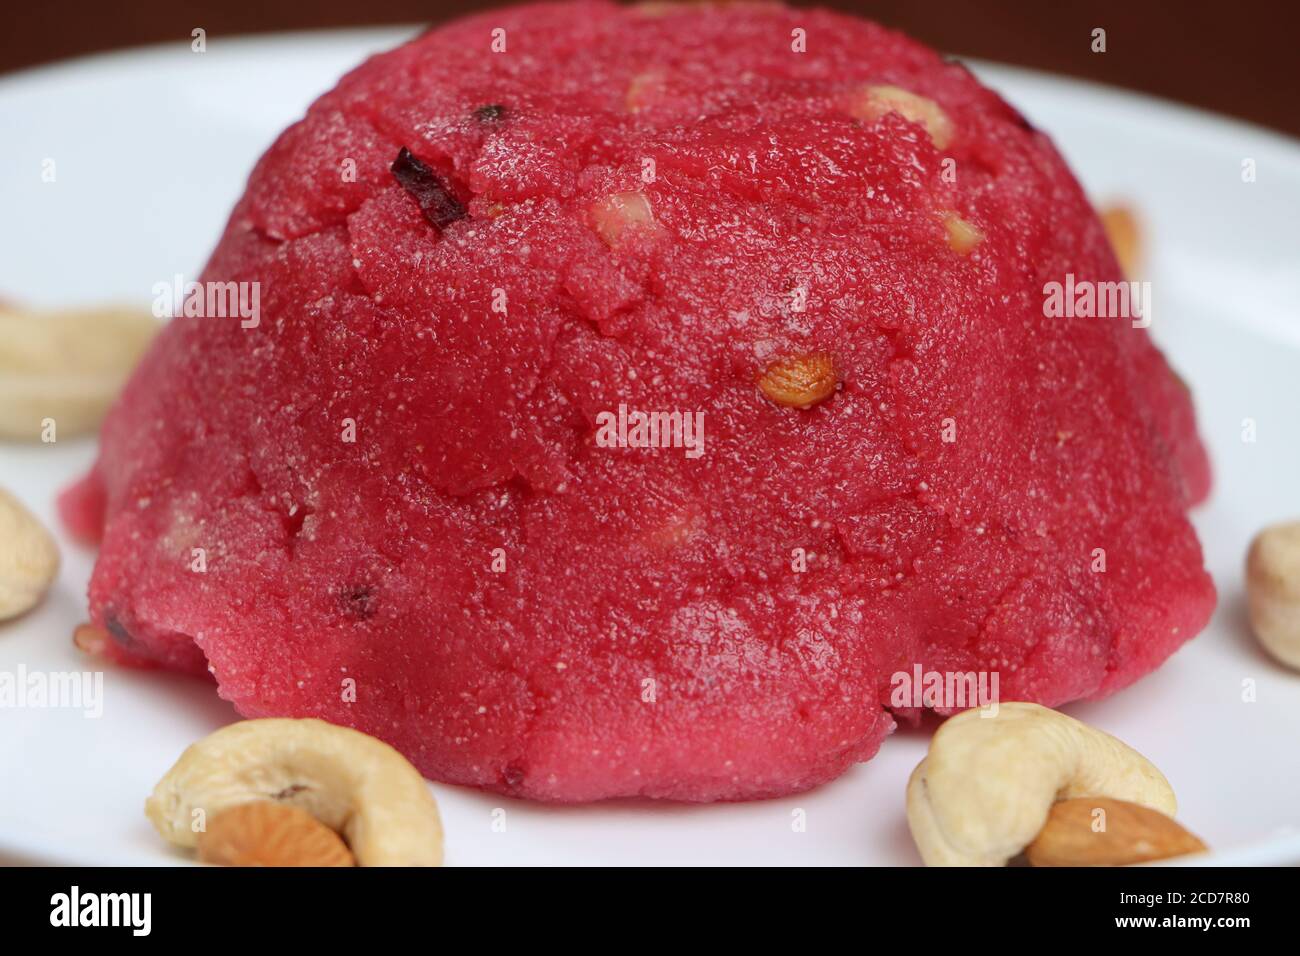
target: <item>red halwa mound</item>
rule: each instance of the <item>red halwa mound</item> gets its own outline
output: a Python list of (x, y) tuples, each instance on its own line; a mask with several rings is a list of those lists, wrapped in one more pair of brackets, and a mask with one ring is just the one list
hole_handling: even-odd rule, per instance
[[(203, 276), (207, 282), (259, 283), (259, 324), (215, 316), (176, 318), (162, 334), (106, 423), (97, 467), (63, 502), (77, 528), (103, 531), (89, 602), (121, 662), (210, 673), (243, 715), (318, 716), (389, 740), (431, 778), (544, 800), (582, 801), (628, 794), (700, 801), (772, 796), (813, 786), (872, 756), (894, 725), (890, 678), (899, 671), (997, 671), (1001, 696), (1051, 705), (1109, 694), (1151, 670), (1206, 624), (1215, 596), (1184, 509), (1209, 486), (1190, 401), (1143, 330), (1124, 317), (1044, 317), (1047, 283), (1119, 281), (1119, 267), (1084, 193), (1048, 140), (961, 66), (874, 24), (834, 13), (752, 5), (629, 8), (584, 2), (498, 10), (441, 27), (358, 67), (262, 157)], [(663, 412), (657, 447), (640, 447), (637, 413)]]

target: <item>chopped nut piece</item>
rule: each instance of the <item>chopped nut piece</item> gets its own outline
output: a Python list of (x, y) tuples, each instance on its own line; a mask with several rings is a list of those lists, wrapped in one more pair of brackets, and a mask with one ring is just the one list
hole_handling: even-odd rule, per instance
[(1125, 276), (1131, 278), (1139, 273), (1142, 265), (1142, 247), (1141, 232), (1136, 216), (1130, 208), (1120, 205), (1105, 207), (1100, 212), (1100, 218)]
[(655, 224), (653, 213), (647, 197), (639, 190), (614, 194), (592, 205), (590, 210), (597, 233), (611, 247), (616, 247), (629, 228), (653, 228)]
[(935, 101), (894, 85), (870, 85), (863, 88), (851, 97), (847, 104), (848, 110), (854, 117), (865, 122), (873, 122), (891, 112), (896, 113), (908, 120), (924, 126), (936, 148), (943, 149), (950, 143), (953, 135), (953, 126), (949, 117)]
[(301, 808), (269, 801), (255, 801), (231, 807), (216, 814), (197, 837), (197, 852), (200, 861), (217, 865), (244, 867), (345, 867), (357, 865), (354, 857), (340, 836)]
[(820, 352), (789, 357), (777, 361), (768, 366), (758, 379), (758, 387), (770, 400), (779, 405), (807, 409), (825, 400), (835, 391), (838, 381), (833, 357), (827, 353)]
[(967, 255), (985, 239), (983, 232), (971, 223), (954, 213), (948, 213), (944, 219), (944, 225), (948, 238), (948, 243), (951, 249), (961, 255)]
[(83, 623), (75, 628), (73, 634), (73, 643), (81, 651), (93, 657), (103, 656), (105, 649), (110, 638), (108, 633), (103, 629), (88, 623)]
[(664, 83), (664, 74), (659, 71), (649, 71), (635, 75), (630, 82), (625, 95), (625, 105), (629, 112), (636, 112), (649, 106), (662, 94)]

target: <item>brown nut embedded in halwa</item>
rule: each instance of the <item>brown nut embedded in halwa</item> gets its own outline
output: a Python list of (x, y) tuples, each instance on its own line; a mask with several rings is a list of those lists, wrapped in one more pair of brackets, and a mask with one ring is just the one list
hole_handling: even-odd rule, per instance
[(256, 801), (270, 801), (300, 808), (331, 830), (342, 834), (360, 866), (439, 866), (443, 858), (443, 835), (437, 806), (423, 778), (400, 753), (384, 743), (363, 733), (314, 719), (256, 719), (230, 724), (189, 747), (158, 783), (145, 805), (146, 815), (164, 838), (178, 846), (190, 848), (198, 844), (197, 818), (210, 821), (229, 808)]
[(892, 111), (907, 120), (923, 125), (936, 149), (944, 149), (951, 142), (954, 129), (951, 119), (935, 101), (894, 85), (881, 84), (865, 86), (850, 96), (846, 103), (847, 110), (854, 117), (865, 122), (875, 122)]
[(356, 865), (355, 859), (340, 836), (302, 809), (285, 804), (268, 801), (254, 801), (229, 808), (215, 815), (197, 837), (197, 855), (200, 862), (233, 867), (347, 867)]
[(837, 374), (833, 357), (824, 351), (787, 357), (772, 363), (758, 377), (757, 385), (765, 396), (778, 405), (807, 409), (823, 401), (835, 392), (838, 382)]
[(1246, 582), (1249, 617), (1253, 631), (1260, 642), (1279, 662), (1300, 670), (1300, 520), (1270, 526), (1258, 533), (1251, 544), (1246, 563)]
[(1044, 828), (1055, 802), (1076, 797), (1111, 797), (1148, 807), (1172, 817), (1177, 807), (1173, 791), (1161, 773), (1148, 760), (1120, 741), (1065, 715), (1031, 702), (1001, 703), (996, 711), (974, 708), (951, 717), (936, 731), (927, 755), (914, 770), (907, 787), (906, 809), (909, 826), (924, 862), (929, 866), (1002, 866), (1022, 852)]
[(1083, 866), (1120, 866), (1165, 859), (1207, 851), (1205, 844), (1170, 817), (1156, 810), (1126, 801), (1100, 797), (1080, 797), (1057, 802), (1052, 807), (1046, 824), (1024, 852), (1031, 865), (1042, 867)]

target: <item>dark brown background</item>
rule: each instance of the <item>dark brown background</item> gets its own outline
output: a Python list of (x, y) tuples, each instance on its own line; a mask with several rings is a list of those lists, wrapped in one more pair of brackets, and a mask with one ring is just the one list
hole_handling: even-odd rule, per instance
[[(1300, 60), (1296, 52), (1300, 7), (1298, 0), (1163, 3), (1156, 0), (1084, 0), (1072, 3), (1055, 0), (828, 0), (824, 5), (860, 13), (903, 30), (945, 52), (1015, 63), (1133, 88), (1300, 134)], [(326, 27), (433, 22), (502, 3), (436, 0), (204, 0), (186, 3), (173, 0), (142, 0), (120, 5), (94, 0), (66, 0), (56, 3), (7, 3), (0, 38), (0, 72), (96, 51), (159, 42), (189, 43), (190, 29), (204, 27), (210, 38), (229, 34)], [(1090, 52), (1090, 32), (1097, 26), (1107, 29), (1107, 53)]]

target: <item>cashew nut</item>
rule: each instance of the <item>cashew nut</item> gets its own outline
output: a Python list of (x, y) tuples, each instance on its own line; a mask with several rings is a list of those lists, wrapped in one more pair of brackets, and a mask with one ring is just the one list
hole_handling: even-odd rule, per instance
[(443, 857), (443, 835), (437, 806), (423, 778), (396, 750), (369, 735), (314, 719), (256, 719), (230, 724), (189, 747), (159, 782), (145, 805), (146, 815), (164, 838), (179, 847), (196, 847), (201, 820), (211, 819), (227, 808), (254, 801), (272, 800), (298, 807), (345, 837), (360, 866), (439, 866)]
[(43, 437), (45, 419), (53, 420), (59, 438), (93, 432), (161, 325), (147, 312), (113, 308), (71, 310), (46, 314), (27, 313), (0, 308), (0, 438), (36, 441)]
[(980, 709), (967, 710), (947, 720), (934, 735), (928, 753), (912, 773), (907, 790), (908, 823), (925, 864), (932, 866), (1001, 866), (1024, 849), (1043, 828), (1054, 802), (1081, 796), (1109, 797), (1145, 806), (1173, 816), (1177, 803), (1167, 780), (1149, 761), (1120, 741), (1067, 716), (1029, 702), (1001, 703), (995, 716), (985, 717)]
[(1255, 536), (1249, 551), (1246, 565), (1248, 610), (1252, 628), (1261, 643), (1278, 661), (1300, 670), (1300, 520), (1267, 527)]
[(0, 488), (0, 622), (24, 613), (39, 602), (56, 576), (59, 564), (59, 552), (52, 536), (32, 513), (7, 492)]

